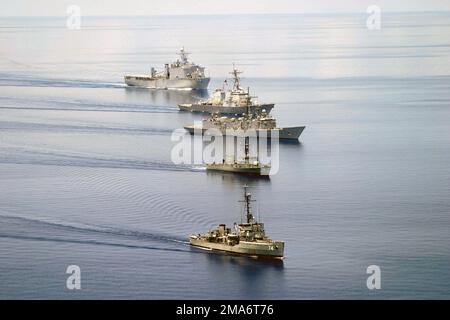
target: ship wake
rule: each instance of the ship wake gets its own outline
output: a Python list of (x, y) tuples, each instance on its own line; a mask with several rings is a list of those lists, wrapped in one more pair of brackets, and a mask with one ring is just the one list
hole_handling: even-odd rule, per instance
[(188, 243), (185, 239), (165, 234), (148, 231), (133, 230), (109, 226), (105, 226), (72, 222), (54, 221), (43, 218), (34, 218), (20, 217), (3, 214), (0, 217), (0, 238), (4, 238), (35, 241), (43, 241), (63, 243), (68, 243), (122, 247), (128, 248), (167, 251), (189, 252)]

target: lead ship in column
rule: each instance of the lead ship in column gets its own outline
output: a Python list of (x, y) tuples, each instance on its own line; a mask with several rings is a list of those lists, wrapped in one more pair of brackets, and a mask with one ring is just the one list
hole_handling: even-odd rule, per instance
[(188, 60), (188, 54), (182, 47), (179, 54), (181, 57), (171, 64), (165, 64), (164, 72), (158, 72), (152, 66), (150, 74), (134, 75), (126, 75), (124, 78), (125, 82), (128, 86), (132, 86), (156, 89), (179, 89), (202, 90), (206, 90), (210, 81), (210, 78), (205, 76), (204, 72), (205, 68)]
[(263, 223), (258, 222), (253, 215), (251, 205), (251, 195), (247, 190), (247, 186), (244, 186), (244, 201), (245, 206), (244, 211), (245, 221), (238, 224), (235, 223), (233, 231), (224, 224), (220, 224), (218, 229), (210, 230), (207, 234), (190, 235), (190, 245), (209, 250), (220, 251), (228, 253), (264, 258), (275, 258), (280, 259), (284, 257), (284, 241), (275, 241), (266, 236)]

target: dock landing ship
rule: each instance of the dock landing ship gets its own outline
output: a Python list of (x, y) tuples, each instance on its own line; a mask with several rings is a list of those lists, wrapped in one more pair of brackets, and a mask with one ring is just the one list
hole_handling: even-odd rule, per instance
[(205, 76), (204, 72), (205, 68), (188, 60), (188, 54), (182, 47), (179, 53), (180, 58), (170, 64), (165, 64), (164, 71), (162, 72), (157, 72), (152, 66), (150, 74), (134, 75), (127, 75), (124, 77), (125, 83), (129, 86), (157, 89), (178, 89), (201, 90), (206, 90), (210, 81), (210, 78)]

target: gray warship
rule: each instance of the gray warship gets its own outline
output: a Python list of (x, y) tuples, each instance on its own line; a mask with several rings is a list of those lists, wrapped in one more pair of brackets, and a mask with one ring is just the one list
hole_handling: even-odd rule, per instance
[(189, 111), (194, 112), (215, 114), (232, 115), (241, 115), (245, 113), (258, 113), (264, 110), (269, 113), (275, 105), (273, 103), (267, 104), (263, 104), (259, 103), (256, 96), (250, 96), (249, 90), (245, 90), (241, 87), (239, 74), (243, 72), (233, 67), (233, 71), (229, 73), (233, 76), (233, 88), (229, 90), (225, 90), (225, 84), (227, 80), (225, 80), (223, 87), (215, 90), (210, 99), (196, 103), (180, 104), (178, 106), (181, 111)]
[(232, 172), (241, 174), (252, 175), (268, 176), (270, 174), (271, 166), (270, 164), (263, 164), (257, 159), (250, 159), (249, 150), (249, 137), (245, 137), (245, 154), (244, 161), (239, 162), (235, 160), (230, 163), (223, 160), (223, 162), (206, 164), (206, 169), (212, 171), (217, 171)]
[(241, 117), (232, 117), (220, 116), (216, 114), (206, 119), (202, 120), (201, 125), (188, 125), (183, 128), (192, 134), (198, 132), (202, 132), (202, 134), (208, 134), (208, 129), (218, 129), (223, 135), (234, 135), (238, 136), (250, 131), (251, 130), (255, 130), (258, 137), (264, 134), (264, 137), (270, 137), (275, 131), (278, 135), (278, 138), (284, 140), (298, 140), (305, 127), (305, 126), (290, 127), (284, 128), (278, 128), (276, 125), (276, 120), (265, 112), (264, 111), (258, 114), (245, 114)]
[(220, 224), (218, 229), (211, 230), (203, 235), (199, 234), (190, 236), (190, 245), (208, 250), (219, 251), (233, 254), (264, 258), (275, 258), (280, 259), (284, 258), (284, 241), (276, 241), (271, 239), (266, 236), (263, 223), (258, 223), (252, 213), (251, 206), (251, 195), (247, 190), (247, 186), (244, 186), (244, 201), (245, 207), (244, 209), (245, 221), (238, 224), (235, 223), (233, 231), (224, 224)]
[(127, 75), (124, 77), (125, 83), (129, 86), (133, 86), (156, 89), (181, 89), (202, 90), (206, 90), (209, 84), (210, 78), (205, 76), (204, 70), (205, 68), (192, 62), (189, 62), (188, 58), (188, 54), (182, 47), (179, 53), (180, 57), (181, 58), (170, 64), (165, 64), (165, 68), (163, 72), (158, 72), (152, 66), (150, 74), (136, 75)]

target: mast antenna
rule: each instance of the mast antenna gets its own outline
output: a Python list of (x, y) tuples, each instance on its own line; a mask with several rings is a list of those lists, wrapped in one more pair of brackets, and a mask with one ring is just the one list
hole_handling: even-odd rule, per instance
[(250, 98), (251, 100), (250, 94), (250, 90), (248, 86), (247, 91), (247, 100), (246, 98), (247, 102), (246, 100), (247, 104), (246, 102), (247, 110), (247, 115), (251, 116), (250, 115)]
[(233, 90), (239, 90), (241, 89), (240, 84), (240, 79), (239, 74), (243, 73), (242, 72), (236, 68), (234, 62), (233, 64), (233, 71), (229, 73), (232, 75), (233, 75), (233, 82), (234, 80)]
[(245, 184), (244, 187), (244, 196), (245, 200), (239, 202), (244, 202), (245, 206), (244, 207), (247, 223), (253, 223), (254, 221), (254, 217), (252, 213), (251, 206), (251, 202), (256, 202), (253, 200), (251, 200), (251, 193), (250, 193), (247, 191), (248, 187), (249, 186)]
[(249, 152), (249, 138), (247, 135), (245, 138), (245, 157), (244, 159), (246, 163), (249, 163), (250, 159)]
[(191, 53), (185, 52), (184, 45), (180, 50), (179, 54), (181, 59), (181, 61), (183, 64), (187, 64), (188, 63), (188, 59), (187, 56)]

